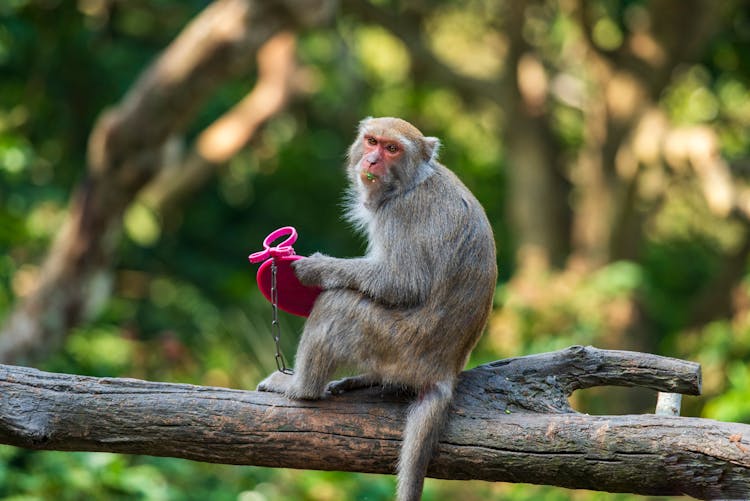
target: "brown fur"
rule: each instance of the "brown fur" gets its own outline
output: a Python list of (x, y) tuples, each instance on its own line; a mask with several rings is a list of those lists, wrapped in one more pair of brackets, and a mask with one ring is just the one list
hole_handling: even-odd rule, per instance
[[(348, 173), (351, 184), (348, 217), (368, 238), (368, 253), (362, 258), (343, 259), (317, 254), (295, 262), (295, 272), (302, 282), (324, 288), (309, 316), (297, 352), (293, 377), (276, 372), (259, 385), (260, 390), (281, 392), (294, 399), (320, 399), (336, 367), (355, 367), (365, 375), (332, 383), (328, 388), (335, 392), (377, 383), (410, 388), (420, 394), (409, 409), (400, 458), (398, 499), (403, 501), (420, 499), (425, 472), (448, 410), (457, 375), (463, 368), (486, 323), (490, 311), (497, 275), (494, 239), (485, 212), (472, 194), (451, 171), (436, 160), (439, 140), (425, 136), (410, 123), (396, 118), (367, 118), (360, 123), (359, 133), (349, 152)], [(369, 180), (363, 175), (367, 145), (362, 142), (366, 134), (395, 141), (404, 149), (394, 161), (385, 160), (385, 174)]]

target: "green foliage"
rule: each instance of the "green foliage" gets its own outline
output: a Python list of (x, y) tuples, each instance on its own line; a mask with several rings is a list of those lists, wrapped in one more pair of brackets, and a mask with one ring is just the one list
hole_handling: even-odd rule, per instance
[(616, 262), (593, 273), (585, 274), (572, 271), (561, 275), (543, 273), (514, 277), (513, 282), (499, 288), (498, 295), (502, 309), (495, 314), (484, 342), (491, 349), (488, 357), (507, 356), (556, 350), (575, 344), (605, 345), (624, 333), (633, 312), (630, 300), (644, 283), (643, 271), (640, 266), (629, 262)]
[(138, 458), (106, 453), (31, 452), (0, 445), (0, 498), (7, 500), (40, 500), (57, 499), (62, 501), (83, 499), (98, 500), (118, 500), (137, 499), (147, 501), (192, 500), (214, 499), (219, 500), (252, 499), (250, 493), (256, 493), (256, 499), (271, 500), (291, 499), (296, 498), (295, 492), (281, 493), (268, 482), (271, 470), (192, 463), (188, 461), (148, 457)]

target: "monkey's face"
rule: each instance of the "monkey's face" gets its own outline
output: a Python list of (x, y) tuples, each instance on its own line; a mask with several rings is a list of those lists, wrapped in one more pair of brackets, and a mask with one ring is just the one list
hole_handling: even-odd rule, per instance
[(358, 166), (361, 180), (366, 183), (374, 183), (385, 178), (391, 170), (393, 166), (400, 161), (404, 153), (404, 147), (399, 141), (391, 137), (365, 133), (362, 138), (363, 142), (363, 154)]
[(439, 145), (437, 138), (425, 137), (416, 127), (401, 119), (390, 117), (375, 118), (369, 117), (360, 122), (357, 138), (349, 151), (349, 174), (351, 179), (370, 193), (384, 189), (393, 189), (399, 185), (405, 185), (417, 178), (420, 167), (433, 160)]

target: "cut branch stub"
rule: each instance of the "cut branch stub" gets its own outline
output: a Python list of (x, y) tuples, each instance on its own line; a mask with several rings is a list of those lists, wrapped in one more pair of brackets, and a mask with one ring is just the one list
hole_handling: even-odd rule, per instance
[(667, 357), (635, 352), (597, 349), (592, 347), (573, 346), (561, 351), (501, 360), (477, 367), (461, 374), (455, 405), (512, 412), (570, 413), (574, 411), (567, 400), (574, 390), (600, 386), (614, 386), (643, 387), (665, 392), (699, 395), (701, 390), (700, 364)]

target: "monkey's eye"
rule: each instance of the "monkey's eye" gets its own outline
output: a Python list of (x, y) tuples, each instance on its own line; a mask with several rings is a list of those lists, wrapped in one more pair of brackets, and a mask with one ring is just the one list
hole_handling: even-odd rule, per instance
[(395, 153), (398, 152), (399, 149), (397, 145), (393, 144), (390, 144), (386, 146), (387, 151), (391, 153)]
[(377, 140), (373, 137), (366, 137), (366, 140), (369, 145), (373, 145), (373, 146), (377, 144)]

